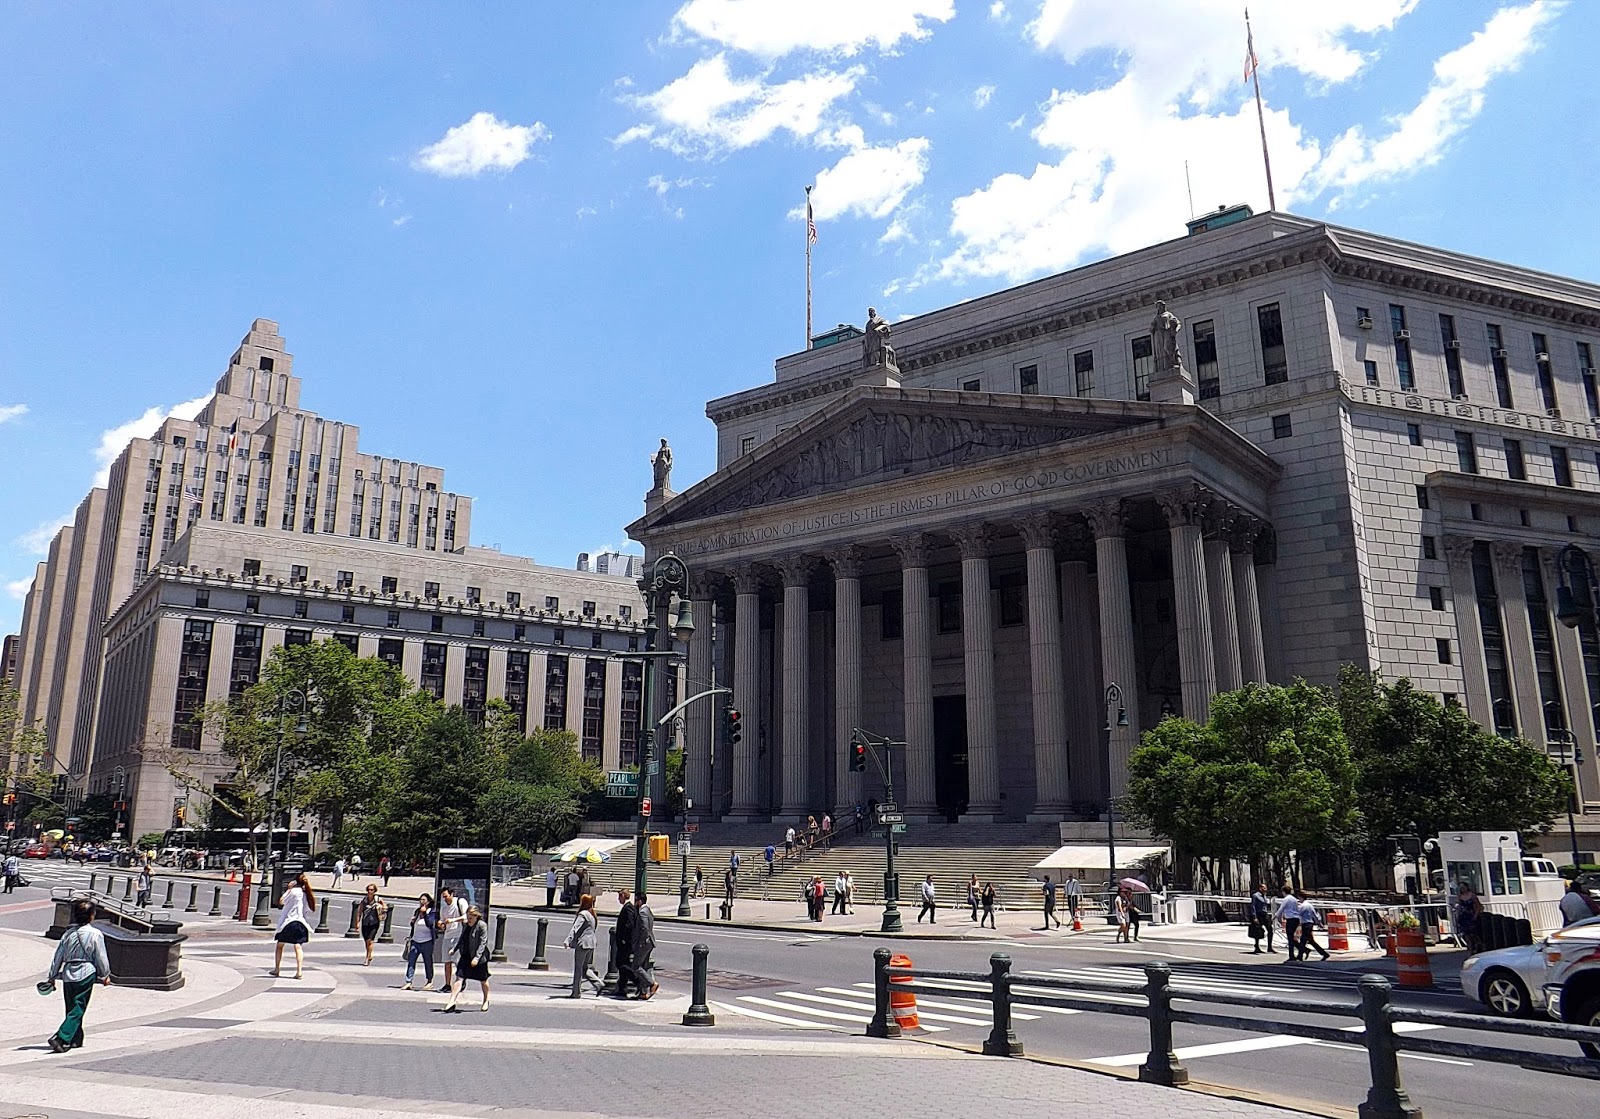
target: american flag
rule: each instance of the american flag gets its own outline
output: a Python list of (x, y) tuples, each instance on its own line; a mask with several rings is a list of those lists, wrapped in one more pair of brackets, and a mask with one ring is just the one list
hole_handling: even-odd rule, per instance
[(237, 421), (228, 428), (229, 436), (227, 444), (227, 454), (231, 457), (237, 449), (238, 445)]
[(184, 493), (185, 497), (191, 500), (198, 501), (202, 499), (202, 490), (201, 486), (194, 484), (187, 484), (184, 488)]
[(1248, 83), (1256, 71), (1258, 66), (1258, 60), (1253, 47), (1253, 33), (1250, 29), (1248, 21), (1248, 15), (1246, 11), (1247, 29), (1247, 55), (1244, 67), (1243, 81)]
[(806, 213), (807, 227), (807, 239), (809, 244), (815, 244), (818, 240), (818, 234), (813, 215), (812, 208), (808, 192), (808, 197)]

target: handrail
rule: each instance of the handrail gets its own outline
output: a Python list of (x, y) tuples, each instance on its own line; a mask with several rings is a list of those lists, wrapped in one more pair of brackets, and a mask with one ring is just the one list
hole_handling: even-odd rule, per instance
[[(1139, 1080), (1171, 1086), (1187, 1083), (1188, 1073), (1172, 1047), (1172, 1024), (1179, 1023), (1257, 1033), (1277, 1033), (1337, 1044), (1362, 1046), (1368, 1054), (1371, 1088), (1361, 1109), (1363, 1114), (1422, 1117), (1403, 1085), (1397, 1056), (1403, 1050), (1516, 1065), (1536, 1071), (1600, 1079), (1600, 1059), (1553, 1054), (1397, 1033), (1396, 1023), (1424, 1024), (1462, 1030), (1600, 1044), (1600, 1027), (1520, 1020), (1392, 1005), (1390, 981), (1380, 975), (1363, 975), (1358, 982), (1360, 1004), (1309, 1004), (1278, 995), (1205, 991), (1173, 988), (1171, 968), (1163, 962), (1144, 965), (1144, 982), (1111, 978), (1071, 978), (1011, 972), (1010, 956), (991, 954), (989, 973), (894, 967), (889, 948), (874, 950), (874, 1014), (865, 1031), (868, 1037), (898, 1037), (902, 1033), (889, 1005), (891, 982), (991, 1004), (994, 1024), (981, 1050), (987, 1055), (1020, 1056), (1024, 1050), (1011, 1025), (1011, 1008), (1020, 993), (1026, 1004), (1147, 1018), (1150, 1030), (1150, 1051), (1139, 1071)], [(1287, 1012), (1285, 1020), (1214, 1013), (1198, 1007), (1207, 1003)], [(1304, 1015), (1359, 1019), (1359, 1026), (1335, 1027), (1303, 1021)], [(1143, 996), (1144, 1003), (1100, 1001), (1093, 996), (1111, 993)]]

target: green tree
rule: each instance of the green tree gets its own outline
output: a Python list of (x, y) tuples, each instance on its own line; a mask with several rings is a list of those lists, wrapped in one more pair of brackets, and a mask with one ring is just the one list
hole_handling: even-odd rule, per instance
[(1340, 672), (1338, 698), (1340, 715), (1358, 772), (1357, 797), (1365, 829), (1359, 844), (1370, 853), (1387, 852), (1386, 835), (1415, 834), (1427, 838), (1449, 829), (1514, 829), (1527, 833), (1544, 832), (1566, 807), (1571, 785), (1568, 775), (1539, 749), (1523, 740), (1498, 736), (1471, 720), (1461, 708), (1442, 704), (1434, 695), (1416, 690), (1407, 678), (1386, 683), (1380, 676), (1350, 665)]
[(1207, 725), (1170, 717), (1146, 734), (1130, 759), (1125, 808), (1131, 818), (1172, 839), (1180, 849), (1201, 858), (1204, 871), (1216, 885), (1213, 863), (1243, 858), (1258, 866), (1269, 855), (1282, 864), (1290, 853), (1338, 844), (1355, 826), (1355, 770), (1331, 694), (1299, 680), (1292, 686), (1256, 684), (1214, 697)]

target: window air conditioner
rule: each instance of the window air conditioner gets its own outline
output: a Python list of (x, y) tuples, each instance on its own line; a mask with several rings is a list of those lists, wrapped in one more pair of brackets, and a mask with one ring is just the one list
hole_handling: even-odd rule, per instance
[(1550, 361), (1549, 353), (1542, 351), (1536, 353), (1536, 361), (1543, 363)]
[(1455, 401), (1465, 401), (1469, 399), (1467, 394), (1463, 393), (1461, 394), (1454, 394), (1451, 398)]
[(1370, 330), (1373, 326), (1373, 319), (1369, 316), (1360, 316), (1357, 321), (1358, 328), (1365, 330)]
[(1449, 339), (1445, 344), (1445, 348), (1452, 350), (1459, 350), (1462, 348), (1460, 339)]
[(1492, 350), (1492, 356), (1502, 359), (1506, 359), (1508, 356), (1508, 351), (1503, 347)]
[(1394, 332), (1395, 341), (1409, 341), (1411, 337), (1411, 332), (1407, 329), (1399, 329)]
[(1561, 419), (1561, 412), (1559, 408), (1553, 408), (1546, 411), (1546, 415), (1550, 418), (1557, 419)]

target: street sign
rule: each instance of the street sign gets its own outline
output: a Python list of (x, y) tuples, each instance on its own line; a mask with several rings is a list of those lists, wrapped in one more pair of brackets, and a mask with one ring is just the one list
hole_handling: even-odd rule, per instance
[(638, 773), (630, 771), (606, 771), (606, 797), (611, 798), (629, 798), (638, 796), (639, 782)]
[(699, 824), (696, 822), (685, 823), (684, 828), (685, 832), (692, 834), (697, 833), (699, 829)]
[(692, 844), (687, 834), (680, 833), (678, 840), (678, 844), (681, 856), (686, 858), (692, 853)]
[(879, 824), (904, 825), (905, 821), (904, 815), (897, 812), (879, 812)]
[(648, 796), (642, 799), (641, 808), (641, 816), (648, 818), (651, 814), (651, 800)]
[(647, 775), (653, 777), (661, 773), (660, 761), (652, 760), (648, 763), (647, 770)]
[(897, 834), (905, 833), (907, 829), (907, 825), (903, 823), (895, 823), (890, 825), (892, 833)]

